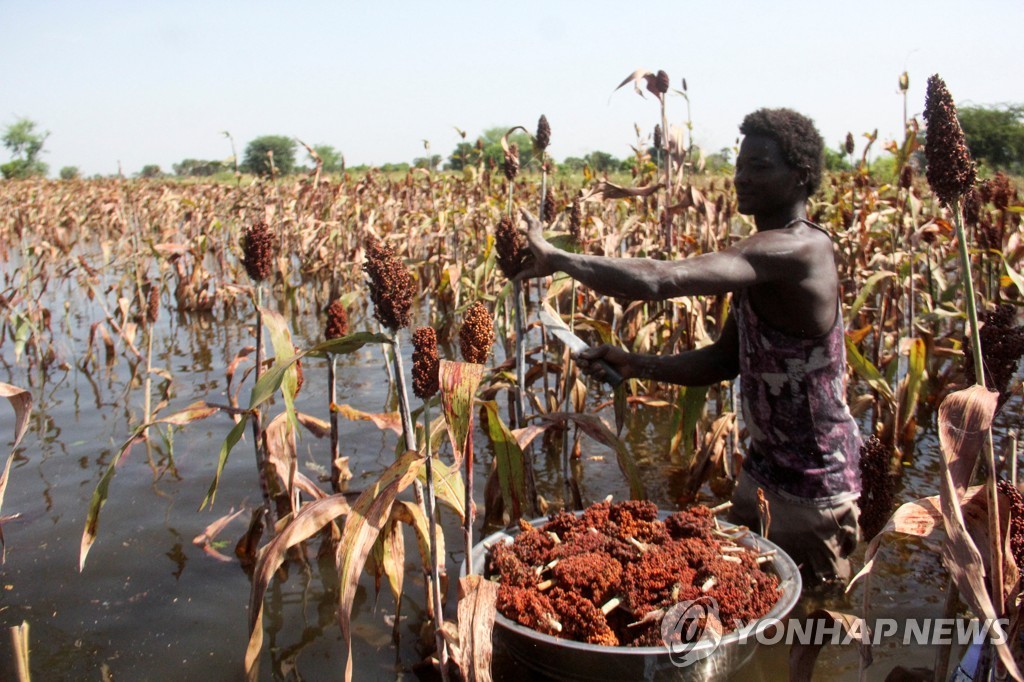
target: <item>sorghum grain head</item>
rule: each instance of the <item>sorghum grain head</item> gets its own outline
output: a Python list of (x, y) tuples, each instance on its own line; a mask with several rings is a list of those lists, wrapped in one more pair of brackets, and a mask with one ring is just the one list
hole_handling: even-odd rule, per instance
[(570, 210), (569, 227), (569, 231), (572, 238), (577, 244), (580, 243), (582, 234), (582, 211), (580, 201), (579, 192), (573, 199)]
[(255, 282), (262, 282), (270, 275), (272, 266), (272, 244), (273, 238), (269, 228), (265, 221), (259, 220), (245, 231), (243, 239), (243, 264), (250, 278)]
[(927, 121), (925, 154), (927, 161), (926, 177), (931, 188), (941, 202), (948, 205), (960, 198), (973, 186), (976, 178), (976, 169), (967, 147), (963, 131), (958, 120), (956, 107), (946, 85), (937, 74), (928, 78), (924, 116)]
[(546, 150), (550, 143), (551, 129), (548, 121), (545, 115), (541, 115), (538, 122), (535, 139), (535, 146), (538, 151), (542, 152)]
[(495, 231), (495, 244), (498, 265), (507, 278), (512, 279), (522, 270), (528, 251), (524, 237), (519, 232), (508, 215), (503, 215)]
[(477, 301), (468, 308), (465, 313), (462, 326), (459, 332), (460, 349), (465, 362), (481, 364), (485, 363), (490, 353), (494, 340), (493, 321), (489, 312), (482, 302)]
[(1000, 478), (997, 482), (997, 491), (1005, 496), (1010, 500), (1009, 511), (1009, 534), (1011, 553), (1019, 570), (1024, 570), (1024, 499), (1019, 491), (1007, 480)]
[(899, 88), (901, 92), (905, 93), (909, 88), (909, 74), (905, 71), (899, 76)]
[(659, 70), (656, 75), (655, 79), (656, 87), (658, 94), (663, 95), (668, 92), (670, 85), (670, 80), (668, 74), (663, 70)]
[(371, 298), (374, 304), (374, 317), (385, 326), (394, 331), (407, 326), (409, 322), (409, 312), (413, 297), (412, 277), (408, 269), (397, 256), (393, 248), (371, 236), (366, 243), (366, 260), (363, 265), (364, 271), (369, 275)]
[(504, 174), (509, 182), (513, 181), (517, 176), (520, 168), (519, 153), (519, 148), (517, 143), (511, 143), (508, 150), (504, 156)]
[(884, 444), (878, 437), (873, 435), (862, 446), (860, 452), (860, 468), (862, 483), (862, 494), (858, 503), (861, 510), (859, 522), (865, 538), (869, 539), (873, 537), (883, 528), (889, 517), (895, 498), (895, 488), (896, 480), (891, 471), (892, 449)]
[(899, 179), (899, 186), (904, 189), (909, 189), (912, 187), (915, 173), (914, 170), (914, 166), (908, 162), (902, 166)]
[(146, 316), (146, 320), (148, 324), (152, 324), (156, 322), (158, 318), (160, 307), (160, 290), (158, 284), (150, 282), (149, 286)]
[(327, 318), (326, 322), (324, 335), (327, 340), (344, 337), (348, 334), (348, 321), (346, 308), (340, 299), (335, 299), (328, 307), (326, 311)]
[(662, 130), (660, 124), (656, 124), (654, 128), (653, 139), (653, 145), (655, 149), (661, 149), (662, 145)]
[(844, 145), (844, 149), (847, 155), (852, 155), (855, 149), (855, 142), (852, 133), (848, 132), (846, 136)]
[[(1015, 325), (1017, 316), (1013, 305), (1005, 304), (981, 313), (979, 317), (981, 346), (985, 370), (985, 382), (988, 388), (999, 393), (998, 404), (1001, 408), (1013, 393), (1009, 388), (1019, 362), (1024, 353), (1024, 326)], [(977, 382), (973, 358), (973, 353), (965, 352), (964, 371), (968, 382)], [(965, 341), (965, 347), (969, 348), (971, 344), (970, 336)]]
[(412, 359), (413, 389), (415, 395), (426, 401), (439, 391), (439, 359), (437, 347), (436, 331), (431, 327), (420, 327), (415, 330), (412, 337), (413, 348)]

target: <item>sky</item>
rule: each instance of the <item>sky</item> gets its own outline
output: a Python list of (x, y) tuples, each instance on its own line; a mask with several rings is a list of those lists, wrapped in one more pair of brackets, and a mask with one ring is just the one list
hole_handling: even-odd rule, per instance
[[(674, 90), (686, 79), (694, 143), (711, 153), (735, 145), (742, 116), (760, 107), (792, 107), (814, 119), (829, 146), (837, 147), (850, 131), (862, 150), (866, 134), (878, 129), (877, 152), (885, 140), (902, 139), (903, 99), (897, 84), (903, 70), (909, 74), (908, 115), (921, 117), (927, 77), (938, 72), (959, 105), (1024, 102), (1024, 45), (1017, 34), (1024, 21), (1022, 0), (899, 0), (742, 2), (725, 0), (487, 2), (291, 1), (145, 0), (141, 2), (0, 0), (0, 130), (24, 116), (49, 133), (43, 157), (53, 177), (64, 166), (77, 166), (84, 175), (136, 174), (148, 163), (165, 169), (186, 158), (226, 160), (260, 135), (285, 135), (340, 150), (349, 166), (406, 161), (432, 153), (448, 157), (465, 130), (471, 142), (487, 128), (521, 126), (532, 132), (543, 113), (553, 129), (549, 151), (557, 161), (598, 150), (626, 158), (640, 135), (649, 136), (660, 115), (656, 100), (616, 86), (636, 69), (668, 72)], [(670, 94), (666, 103), (670, 126), (686, 124), (687, 100)]]

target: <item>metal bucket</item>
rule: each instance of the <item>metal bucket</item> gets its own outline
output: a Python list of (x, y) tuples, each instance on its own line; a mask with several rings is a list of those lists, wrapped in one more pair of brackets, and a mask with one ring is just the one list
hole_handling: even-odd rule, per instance
[[(704, 640), (680, 650), (670, 650), (668, 646), (650, 647), (612, 647), (579, 642), (546, 635), (509, 620), (500, 613), (496, 614), (494, 634), (495, 660), (505, 655), (547, 679), (598, 682), (624, 682), (638, 680), (723, 680), (747, 663), (758, 647), (758, 635), (779, 623), (794, 607), (802, 591), (802, 580), (796, 563), (775, 544), (756, 534), (749, 532), (736, 540), (740, 544), (761, 553), (772, 550), (776, 553), (766, 567), (780, 577), (779, 599), (771, 610), (742, 636), (738, 630), (725, 635), (718, 641)], [(474, 573), (484, 574), (487, 548), (516, 534), (500, 531), (483, 539), (473, 550)], [(531, 521), (534, 526), (543, 525), (549, 519), (542, 518)], [(663, 510), (658, 516), (663, 520), (672, 513)], [(729, 528), (731, 524), (719, 521), (720, 527)], [(514, 679), (531, 679), (518, 673)]]

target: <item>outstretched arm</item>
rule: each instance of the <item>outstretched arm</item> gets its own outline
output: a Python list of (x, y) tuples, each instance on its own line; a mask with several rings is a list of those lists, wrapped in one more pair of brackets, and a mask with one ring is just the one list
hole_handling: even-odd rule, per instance
[(680, 296), (721, 294), (763, 282), (801, 279), (807, 275), (809, 261), (808, 244), (783, 231), (755, 234), (724, 250), (676, 261), (663, 261), (645, 258), (615, 258), (570, 253), (556, 248), (544, 239), (542, 225), (525, 208), (521, 213), (528, 226), (526, 234), (533, 260), (516, 278), (520, 280), (563, 272), (600, 294), (636, 300), (661, 300)]
[(688, 386), (703, 386), (734, 378), (739, 372), (739, 347), (738, 332), (734, 316), (730, 314), (717, 341), (711, 345), (695, 350), (673, 355), (660, 355), (631, 353), (614, 346), (604, 345), (589, 349), (579, 354), (576, 359), (578, 365), (585, 374), (600, 380), (604, 380), (604, 367), (596, 360), (603, 360), (627, 379), (632, 378), (653, 379)]

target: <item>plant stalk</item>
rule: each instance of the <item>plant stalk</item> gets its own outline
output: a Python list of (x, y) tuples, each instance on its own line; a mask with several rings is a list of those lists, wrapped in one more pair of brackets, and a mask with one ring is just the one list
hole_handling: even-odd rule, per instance
[(336, 390), (336, 357), (332, 352), (329, 356), (328, 369), (328, 404), (331, 433), (330, 438), (330, 451), (329, 472), (332, 491), (336, 493), (341, 491), (340, 473), (337, 469), (335, 464), (339, 457), (339, 421), (337, 413), (334, 408), (337, 399)]
[(443, 681), (448, 682), (448, 653), (442, 630), (444, 621), (440, 580), (440, 572), (438, 564), (436, 502), (433, 473), (431, 445), (431, 430), (428, 400), (424, 400), (423, 409), (425, 440), (425, 470), (427, 483), (425, 500), (430, 536), (429, 541), (431, 597), (433, 605), (435, 641)]
[[(275, 511), (272, 504), (266, 473), (266, 459), (263, 444), (262, 412), (259, 406), (253, 408), (251, 417), (259, 484), (267, 516), (266, 517), (268, 525), (273, 526), (275, 517)], [(262, 374), (263, 352), (262, 286), (258, 281), (255, 285), (255, 299), (257, 316), (256, 329), (255, 381), (257, 384)]]

